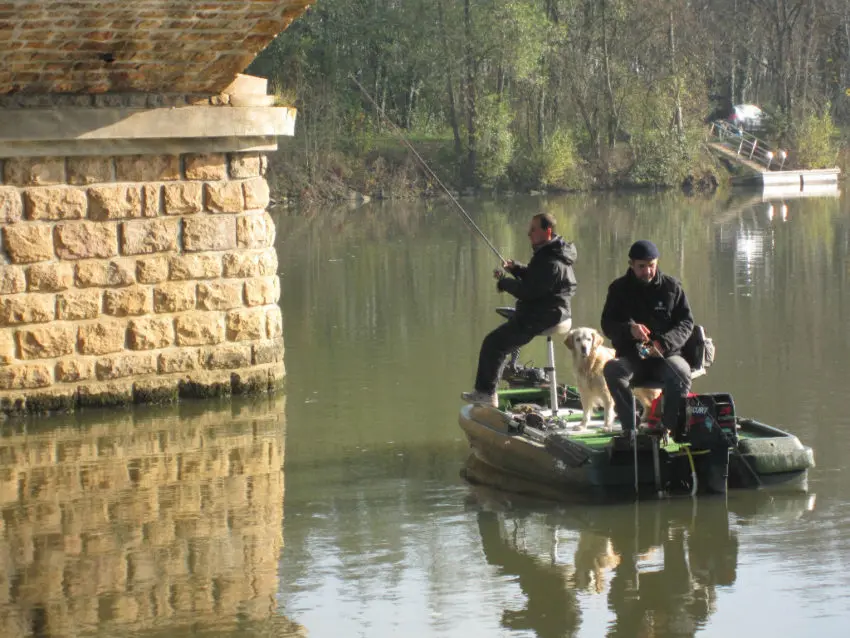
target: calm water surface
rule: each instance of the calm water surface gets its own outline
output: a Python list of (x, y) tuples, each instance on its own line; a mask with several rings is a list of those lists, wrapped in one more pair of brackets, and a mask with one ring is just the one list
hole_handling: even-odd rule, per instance
[[(737, 635), (844, 636), (850, 616), (850, 480), (845, 469), (850, 431), (845, 385), (850, 379), (847, 281), (850, 276), (850, 204), (846, 198), (766, 201), (744, 195), (706, 200), (667, 195), (591, 196), (463, 203), (505, 256), (528, 259), (527, 219), (536, 212), (550, 212), (579, 249), (579, 289), (574, 301), (574, 325), (597, 325), (608, 282), (626, 270), (625, 253), (634, 238), (653, 238), (662, 250), (661, 268), (683, 279), (694, 311), (718, 344), (717, 362), (695, 389), (733, 392), (739, 413), (791, 430), (817, 451), (808, 494), (730, 493), (727, 498), (680, 499), (629, 503), (533, 502), (465, 483), (460, 475), (469, 450), (457, 424), (458, 394), (471, 386), (480, 339), (501, 320), (492, 309), (509, 301), (492, 284), (493, 256), (445, 204), (370, 205), (309, 215), (279, 214), (277, 219), (288, 378), (285, 396), (245, 401), (182, 404), (178, 409), (96, 413), (0, 425), (0, 636), (461, 636), (733, 636)], [(543, 339), (523, 350), (524, 360), (544, 361)], [(570, 380), (567, 352), (558, 348), (560, 374)]]

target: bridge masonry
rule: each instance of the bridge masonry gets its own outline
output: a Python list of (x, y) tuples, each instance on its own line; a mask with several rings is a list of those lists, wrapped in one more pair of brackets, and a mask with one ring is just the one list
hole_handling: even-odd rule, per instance
[(170, 401), (178, 398), (267, 391), (279, 385), (285, 375), (283, 335), (274, 223), (266, 210), (269, 203), (265, 153), (276, 148), (278, 136), (294, 134), (295, 110), (274, 105), (264, 80), (238, 74), (254, 56), (307, 7), (311, 0), (57, 1), (0, 2), (0, 263), (0, 411), (8, 413), (71, 410), (81, 406)]

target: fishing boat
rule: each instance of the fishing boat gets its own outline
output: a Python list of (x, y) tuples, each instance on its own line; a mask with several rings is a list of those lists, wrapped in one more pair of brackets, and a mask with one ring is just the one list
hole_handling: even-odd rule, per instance
[[(633, 489), (639, 492), (646, 489), (662, 492), (723, 493), (729, 488), (780, 487), (795, 491), (807, 491), (807, 471), (814, 466), (814, 452), (793, 434), (755, 420), (736, 416), (731, 394), (696, 394), (688, 397), (681, 429), (673, 434), (663, 430), (650, 413), (636, 430), (625, 434), (618, 425), (606, 427), (599, 412), (583, 427), (579, 394), (573, 386), (557, 386), (554, 394), (543, 369), (524, 369), (521, 383), (509, 382), (507, 388), (499, 391), (499, 407), (475, 404), (466, 405), (460, 410), (459, 423), (469, 442), (472, 455), (465, 471), (468, 480), (493, 484), (493, 468), (501, 473), (499, 487), (524, 493), (555, 497), (579, 489), (604, 490)], [(550, 408), (554, 396), (555, 409)]]

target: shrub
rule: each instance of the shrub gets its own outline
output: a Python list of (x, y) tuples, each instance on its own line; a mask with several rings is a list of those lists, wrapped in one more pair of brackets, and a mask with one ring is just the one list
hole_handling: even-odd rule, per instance
[(804, 168), (829, 168), (835, 166), (838, 153), (836, 141), (838, 132), (829, 113), (830, 106), (827, 102), (822, 114), (810, 113), (804, 117), (793, 129), (793, 142), (794, 164)]

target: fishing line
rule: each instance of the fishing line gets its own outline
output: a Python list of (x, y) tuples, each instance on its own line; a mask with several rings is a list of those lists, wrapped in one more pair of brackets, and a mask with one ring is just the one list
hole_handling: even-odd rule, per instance
[(461, 205), (408, 140), (401, 130), (386, 114), (383, 110), (355, 77), (351, 74), (349, 74), (350, 79), (355, 83), (360, 90), (373, 106), (378, 114), (390, 125), (391, 129), (413, 154), (432, 179), (442, 188), (463, 216), (464, 220), (470, 225), (487, 244), (488, 246), (499, 259), (502, 264), (507, 261), (469, 215)]

